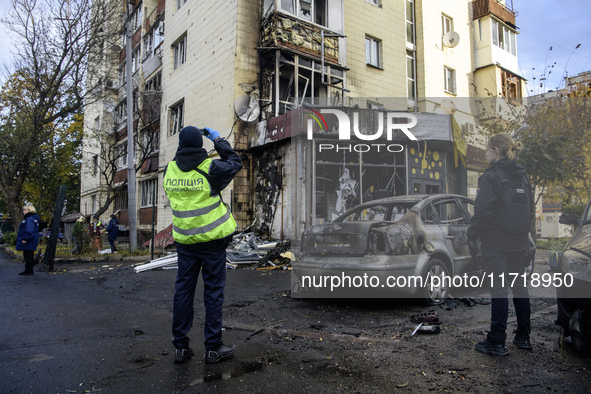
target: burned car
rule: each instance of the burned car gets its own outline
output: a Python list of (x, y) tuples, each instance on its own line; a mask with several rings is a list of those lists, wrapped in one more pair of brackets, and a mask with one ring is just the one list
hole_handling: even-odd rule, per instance
[(472, 277), (482, 272), (480, 266), (470, 255), (466, 233), (474, 206), (473, 200), (460, 195), (446, 194), (428, 195), (405, 195), (370, 201), (357, 206), (331, 222), (312, 226), (305, 231), (302, 238), (302, 258), (293, 263), (292, 292), (293, 297), (316, 297), (327, 298), (350, 297), (412, 297), (425, 299), (429, 304), (441, 304), (449, 295), (450, 283), (441, 279), (459, 276)]
[(560, 218), (560, 223), (575, 225), (580, 225), (570, 240), (565, 246), (559, 258), (558, 265), (558, 271), (564, 280), (563, 286), (557, 286), (556, 290), (558, 313), (557, 324), (563, 328), (564, 337), (569, 339), (579, 351), (591, 348), (591, 200), (587, 206), (581, 219), (566, 215)]

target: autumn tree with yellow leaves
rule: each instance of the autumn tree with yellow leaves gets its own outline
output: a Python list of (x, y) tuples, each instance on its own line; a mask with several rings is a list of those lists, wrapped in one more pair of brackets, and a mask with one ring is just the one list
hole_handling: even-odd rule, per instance
[(39, 190), (44, 186), (40, 178), (51, 185), (67, 183), (74, 169), (54, 170), (50, 177), (45, 172), (53, 167), (50, 163), (66, 164), (62, 161), (76, 162), (77, 145), (67, 145), (76, 135), (82, 109), (90, 101), (100, 99), (105, 80), (97, 72), (91, 84), (87, 84), (87, 74), (97, 71), (88, 67), (93, 64), (102, 64), (103, 48), (116, 42), (121, 36), (112, 26), (119, 21), (121, 2), (106, 0), (82, 0), (67, 2), (56, 0), (11, 0), (11, 10), (0, 21), (13, 37), (14, 50), (11, 62), (3, 77), (0, 95), (0, 191), (2, 199), (16, 228), (23, 217), (21, 209), (24, 202), (41, 203), (44, 195), (52, 190)]

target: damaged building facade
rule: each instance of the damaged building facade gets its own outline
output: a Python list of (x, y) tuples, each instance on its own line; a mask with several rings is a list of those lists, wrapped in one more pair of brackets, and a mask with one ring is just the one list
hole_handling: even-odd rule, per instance
[[(158, 145), (148, 169), (138, 177), (138, 206), (140, 210), (155, 202), (156, 230), (162, 230), (171, 224), (172, 214), (161, 184), (164, 167), (175, 155), (180, 128), (187, 125), (217, 128), (243, 158), (244, 167), (224, 193), (241, 230), (251, 226), (260, 234), (275, 238), (299, 240), (305, 227), (331, 220), (348, 208), (369, 199), (408, 194), (457, 193), (474, 197), (477, 178), (484, 168), (483, 139), (477, 133), (484, 106), (492, 100), (514, 104), (523, 91), (523, 79), (518, 75), (515, 18), (512, 5), (500, 0), (450, 0), (442, 3), (423, 0), (251, 0), (221, 3), (215, 7), (193, 0), (164, 1), (144, 0), (133, 3), (132, 9), (141, 11), (138, 41), (134, 40), (134, 84), (140, 96), (151, 89), (158, 94)], [(101, 198), (99, 176), (83, 176), (82, 213), (92, 214), (91, 205)], [(116, 102), (125, 102), (125, 81), (120, 77), (113, 92)], [(140, 187), (149, 179), (156, 191), (155, 200), (146, 196), (152, 189)], [(86, 121), (88, 129), (96, 124), (94, 112)], [(125, 57), (116, 59), (119, 70), (125, 69)], [(478, 97), (482, 91), (493, 92), (489, 97)], [(119, 130), (124, 128), (123, 116), (119, 116)], [(211, 142), (205, 140), (205, 149), (212, 150)], [(347, 130), (352, 141), (342, 139)], [(125, 213), (125, 206), (113, 207)]]

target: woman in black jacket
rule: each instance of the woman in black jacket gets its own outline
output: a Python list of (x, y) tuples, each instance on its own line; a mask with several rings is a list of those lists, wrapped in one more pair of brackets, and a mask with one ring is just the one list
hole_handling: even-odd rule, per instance
[(529, 235), (533, 214), (533, 196), (525, 168), (516, 162), (516, 155), (521, 149), (521, 142), (515, 142), (508, 134), (498, 134), (489, 139), (486, 154), (486, 158), (490, 166), (478, 180), (478, 190), (475, 202), (474, 214), (470, 221), (471, 225), (467, 233), (473, 255), (476, 248), (476, 241), (480, 240), (483, 261), (487, 276), (492, 274), (494, 279), (491, 289), (491, 328), (486, 340), (477, 344), (475, 350), (492, 355), (505, 356), (510, 354), (505, 346), (508, 311), (508, 293), (511, 286), (517, 319), (517, 330), (513, 342), (518, 348), (532, 350), (529, 339), (530, 329), (530, 303), (525, 274), (526, 252), (530, 246)]

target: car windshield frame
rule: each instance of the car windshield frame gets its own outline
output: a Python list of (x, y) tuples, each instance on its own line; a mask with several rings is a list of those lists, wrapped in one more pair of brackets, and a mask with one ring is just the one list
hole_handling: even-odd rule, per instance
[[(366, 222), (375, 222), (396, 223), (419, 202), (384, 202), (376, 201), (376, 204), (366, 204), (360, 205), (351, 209), (332, 221), (332, 223), (344, 223), (351, 222), (355, 223)], [(383, 217), (391, 219), (394, 207), (397, 207), (405, 212), (396, 212), (395, 215), (400, 215), (397, 221), (380, 219), (362, 219), (364, 211), (372, 210), (377, 206), (382, 206), (386, 208)], [(356, 215), (354, 220), (344, 220), (352, 215)]]

